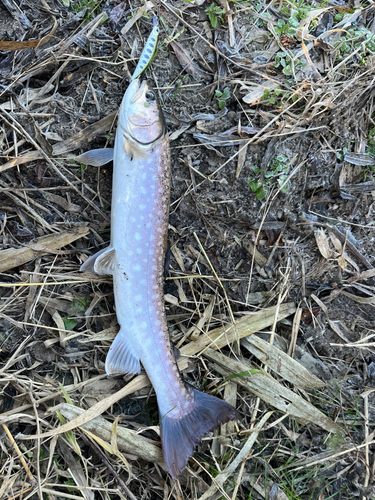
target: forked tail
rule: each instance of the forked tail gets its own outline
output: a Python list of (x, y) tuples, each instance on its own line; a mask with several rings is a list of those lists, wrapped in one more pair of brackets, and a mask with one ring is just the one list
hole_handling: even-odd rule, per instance
[(167, 414), (161, 420), (161, 436), (164, 459), (168, 470), (175, 480), (184, 468), (188, 460), (192, 455), (195, 447), (200, 441), (202, 437), (217, 426), (230, 420), (240, 419), (240, 415), (234, 407), (218, 398), (203, 393), (192, 388), (194, 396), (194, 405), (192, 410), (186, 415), (180, 418), (173, 418)]

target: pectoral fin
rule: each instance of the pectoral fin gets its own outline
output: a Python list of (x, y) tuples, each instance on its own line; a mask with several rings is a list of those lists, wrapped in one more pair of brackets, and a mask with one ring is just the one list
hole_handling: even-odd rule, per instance
[(108, 163), (113, 160), (114, 154), (114, 148), (104, 148), (102, 149), (94, 149), (86, 152), (80, 155), (75, 157), (75, 161), (79, 162), (85, 165), (87, 165), (99, 167)]
[(116, 256), (114, 248), (109, 247), (100, 251), (88, 258), (80, 268), (80, 271), (86, 272), (90, 272), (95, 273), (101, 275), (112, 275), (114, 271), (115, 261), (115, 256)]

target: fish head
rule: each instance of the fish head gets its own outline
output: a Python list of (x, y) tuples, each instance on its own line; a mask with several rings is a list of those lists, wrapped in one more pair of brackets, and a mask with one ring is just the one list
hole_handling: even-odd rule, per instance
[(145, 80), (141, 83), (139, 78), (131, 82), (125, 94), (123, 103), (120, 109), (119, 118), (119, 123), (125, 131), (127, 138), (141, 145), (147, 146), (157, 141), (160, 137), (164, 135), (166, 129), (163, 114), (155, 92)]

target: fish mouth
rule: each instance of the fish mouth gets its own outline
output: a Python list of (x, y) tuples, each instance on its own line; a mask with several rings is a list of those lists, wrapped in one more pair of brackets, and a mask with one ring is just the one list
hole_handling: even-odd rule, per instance
[[(141, 82), (139, 78), (131, 82), (127, 90), (128, 96), (124, 108), (126, 118), (124, 121), (126, 134), (127, 138), (137, 142), (141, 146), (146, 146), (154, 142), (164, 135), (166, 129), (163, 114), (156, 98), (151, 91), (151, 85), (145, 80)], [(152, 98), (147, 94), (150, 92)]]

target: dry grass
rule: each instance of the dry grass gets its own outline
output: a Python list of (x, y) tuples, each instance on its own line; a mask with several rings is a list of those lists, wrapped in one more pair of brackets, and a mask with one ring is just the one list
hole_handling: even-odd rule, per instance
[[(105, 6), (95, 2), (19, 3), (7, 0), (0, 6), (0, 142), (1, 154), (0, 177), (0, 350), (0, 498), (9, 499), (220, 499), (374, 499), (374, 303), (374, 173), (375, 131), (373, 103), (375, 43), (371, 41), (375, 19), (372, 5), (341, 6), (262, 2), (217, 2), (218, 27), (214, 30), (205, 12), (211, 3), (150, 1)], [(244, 419), (224, 425), (203, 441), (177, 482), (166, 473), (161, 453), (156, 400), (146, 375), (108, 380), (104, 368), (105, 355), (117, 332), (111, 279), (77, 272), (86, 256), (105, 246), (109, 236), (111, 168), (84, 168), (71, 158), (87, 149), (112, 144), (120, 100), (152, 25), (152, 15), (155, 11), (162, 20), (159, 51), (148, 74), (158, 92), (170, 130), (173, 164), (170, 226), (171, 268), (164, 292), (172, 342), (180, 349), (179, 367), (188, 382), (237, 406)], [(226, 86), (230, 94), (219, 104)]]

